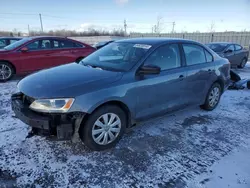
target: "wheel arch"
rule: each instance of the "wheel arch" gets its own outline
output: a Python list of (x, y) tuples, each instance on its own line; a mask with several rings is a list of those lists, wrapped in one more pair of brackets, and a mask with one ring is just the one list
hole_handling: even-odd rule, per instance
[(84, 117), (82, 123), (84, 123), (87, 119), (89, 115), (93, 113), (100, 108), (107, 105), (113, 105), (117, 106), (123, 110), (127, 118), (127, 125), (126, 127), (128, 128), (132, 126), (133, 124), (132, 115), (131, 111), (127, 105), (123, 102), (119, 100), (109, 100), (97, 105), (88, 112)]
[(223, 93), (224, 92), (225, 84), (222, 78), (218, 77), (218, 78), (212, 85), (215, 83), (218, 83), (221, 87), (222, 91), (220, 92)]
[(14, 71), (14, 74), (16, 74), (16, 69), (15, 65), (11, 62), (7, 60), (1, 59), (0, 58), (0, 62), (4, 62), (9, 63), (12, 67)]

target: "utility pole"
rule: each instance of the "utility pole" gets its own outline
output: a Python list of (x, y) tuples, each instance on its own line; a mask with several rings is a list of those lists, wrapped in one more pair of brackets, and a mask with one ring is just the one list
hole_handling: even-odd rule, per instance
[(30, 36), (30, 28), (28, 24), (28, 36)]
[(126, 18), (124, 21), (124, 27), (125, 37), (127, 34), (127, 27)]
[(43, 34), (43, 27), (42, 18), (41, 14), (39, 14), (41, 27), (41, 31)]
[(157, 19), (156, 29), (156, 33), (160, 34), (162, 27), (162, 21), (163, 17), (162, 16), (158, 16)]
[(173, 22), (172, 31), (173, 34), (175, 30), (175, 26), (176, 24), (177, 23)]

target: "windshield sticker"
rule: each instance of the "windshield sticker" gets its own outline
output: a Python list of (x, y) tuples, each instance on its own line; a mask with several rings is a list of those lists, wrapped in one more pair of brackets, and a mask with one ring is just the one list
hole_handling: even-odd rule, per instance
[(138, 48), (149, 49), (151, 48), (151, 45), (141, 44), (136, 44), (132, 47)]

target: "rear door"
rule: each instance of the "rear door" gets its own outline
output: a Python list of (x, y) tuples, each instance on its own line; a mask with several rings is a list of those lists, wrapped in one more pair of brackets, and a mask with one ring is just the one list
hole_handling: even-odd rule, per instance
[(76, 43), (73, 42), (73, 41), (65, 39), (53, 39), (53, 50), (54, 52), (53, 57), (53, 61), (51, 62), (51, 66), (56, 66), (69, 63), (74, 62), (80, 57), (84, 57), (84, 54), (81, 53), (81, 50), (84, 49), (84, 46), (81, 46)]
[(156, 49), (147, 59), (144, 63), (144, 65), (155, 65), (161, 68), (161, 71), (159, 75), (144, 75), (143, 79), (139, 81), (139, 85), (137, 94), (136, 117), (138, 119), (142, 119), (159, 114), (176, 110), (185, 106), (187, 101), (185, 95), (186, 82), (185, 78), (186, 76), (186, 72), (185, 67), (182, 67), (182, 60), (178, 44), (166, 44)]
[(235, 55), (235, 48), (233, 44), (230, 45), (225, 49), (224, 56), (226, 58), (230, 61), (231, 64), (237, 65), (237, 59)]
[(213, 75), (214, 77), (215, 71), (215, 65), (213, 60), (213, 56), (203, 47), (197, 44), (187, 43), (182, 45), (183, 47), (183, 51), (185, 55), (185, 60), (187, 69), (186, 88), (185, 92), (188, 99), (189, 106), (190, 105), (203, 103), (204, 99), (207, 94), (208, 90), (212, 84), (214, 80)]
[(235, 44), (235, 56), (237, 63), (237, 65), (240, 65), (242, 61), (246, 56), (246, 54), (243, 50), (243, 47), (237, 44)]

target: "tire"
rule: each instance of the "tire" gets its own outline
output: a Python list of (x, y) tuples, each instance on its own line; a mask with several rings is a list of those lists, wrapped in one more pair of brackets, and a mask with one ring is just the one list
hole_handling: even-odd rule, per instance
[[(220, 100), (221, 95), (222, 93), (222, 89), (220, 84), (216, 82), (216, 83), (213, 84), (209, 90), (207, 96), (206, 95), (206, 100), (204, 104), (200, 106), (202, 107), (201, 108), (205, 110), (210, 111), (214, 110), (217, 106)], [(214, 104), (211, 100), (212, 97), (212, 96), (216, 96), (216, 98), (214, 98)], [(218, 95), (216, 94), (217, 92), (215, 91), (218, 91)], [(212, 92), (215, 92), (213, 95)]]
[[(92, 150), (94, 150), (98, 151), (108, 149), (114, 147), (121, 138), (123, 135), (125, 131), (127, 123), (127, 120), (125, 112), (120, 108), (114, 105), (107, 105), (98, 109), (91, 114), (87, 119), (85, 123), (81, 125), (79, 132), (80, 137), (86, 146)], [(116, 125), (112, 127), (109, 126), (109, 122), (106, 126), (105, 124), (105, 117), (107, 118), (106, 121), (107, 122), (111, 121), (111, 125)], [(114, 118), (112, 122), (112, 120), (112, 117)], [(105, 144), (105, 140), (107, 141)], [(111, 131), (112, 135), (110, 133)]]
[(0, 80), (1, 82), (5, 82), (9, 80), (13, 77), (14, 73), (14, 69), (12, 65), (10, 63), (6, 62), (0, 62)]
[(247, 62), (247, 59), (244, 58), (239, 66), (239, 68), (244, 68)]

